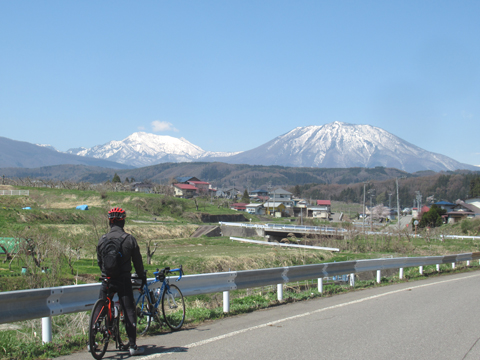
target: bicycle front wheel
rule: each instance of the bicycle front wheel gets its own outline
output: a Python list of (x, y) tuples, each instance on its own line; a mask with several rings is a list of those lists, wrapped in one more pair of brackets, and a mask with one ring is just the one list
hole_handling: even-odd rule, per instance
[(147, 332), (150, 327), (150, 324), (152, 319), (151, 312), (152, 307), (149, 302), (146, 294), (142, 294), (137, 303), (136, 310), (137, 319), (136, 323), (137, 335), (143, 335)]
[(165, 321), (168, 326), (173, 331), (179, 330), (182, 326), (184, 322), (185, 318), (185, 307), (183, 295), (178, 287), (174, 285), (168, 285), (162, 295), (162, 310), (164, 317)]
[(107, 303), (103, 300), (99, 298), (95, 304), (92, 310), (90, 321), (89, 334), (89, 350), (95, 359), (100, 360), (104, 355), (107, 349), (108, 345), (109, 338), (108, 329), (108, 314)]

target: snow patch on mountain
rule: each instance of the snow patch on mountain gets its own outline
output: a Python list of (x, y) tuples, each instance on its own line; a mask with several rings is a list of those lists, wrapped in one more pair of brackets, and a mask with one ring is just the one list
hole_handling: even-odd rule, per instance
[(378, 166), (397, 168), (409, 172), (428, 170), (440, 171), (462, 169), (473, 169), (471, 165), (462, 164), (443, 155), (429, 152), (409, 143), (382, 129), (369, 125), (355, 125), (337, 121), (323, 126), (316, 126), (298, 127), (276, 138), (257, 148), (223, 159), (215, 159), (231, 163), (244, 163), (252, 165), (277, 165), (299, 167), (339, 168), (358, 167), (366, 167), (370, 168)]
[(120, 141), (111, 141), (103, 145), (99, 145), (89, 148), (70, 149), (66, 152), (78, 155), (102, 159), (106, 159), (120, 163), (132, 165), (138, 167), (148, 166), (160, 163), (169, 162), (190, 162), (198, 159), (205, 155), (212, 156), (228, 156), (235, 153), (221, 153), (207, 152), (183, 138), (178, 138), (162, 135), (158, 135), (142, 132), (137, 132)]

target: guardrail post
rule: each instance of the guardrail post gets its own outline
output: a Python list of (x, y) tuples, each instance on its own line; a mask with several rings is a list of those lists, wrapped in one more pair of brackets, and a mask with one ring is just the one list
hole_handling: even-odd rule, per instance
[(422, 275), (423, 275), (423, 266), (419, 266), (419, 274)]
[(47, 343), (51, 343), (52, 341), (52, 318), (50, 317), (43, 317), (42, 320), (42, 341), (44, 344)]
[(466, 265), (466, 266), (470, 266), (470, 260), (467, 260)]
[(323, 294), (323, 278), (318, 278), (318, 292), (321, 294)]
[(223, 312), (225, 313), (229, 313), (230, 308), (229, 299), (229, 291), (224, 291), (223, 294)]
[(436, 271), (439, 272), (440, 270), (440, 264), (436, 264)]
[(278, 301), (282, 301), (283, 299), (283, 284), (277, 284), (277, 299)]
[(377, 270), (377, 277), (376, 275), (377, 279), (377, 283), (380, 283), (381, 281), (381, 270)]
[(404, 275), (404, 268), (399, 268), (399, 278), (400, 280), (403, 279)]
[(452, 269), (455, 269), (455, 262), (453, 262), (452, 265)]
[(350, 276), (349, 280), (351, 288), (352, 287), (356, 286), (355, 285), (355, 273), (351, 273)]

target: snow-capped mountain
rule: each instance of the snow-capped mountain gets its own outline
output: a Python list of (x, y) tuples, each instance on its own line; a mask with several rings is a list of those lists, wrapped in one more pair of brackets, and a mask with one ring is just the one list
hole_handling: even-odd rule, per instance
[(35, 145), (45, 148), (56, 151), (58, 151), (55, 147), (49, 144), (35, 144)]
[(340, 122), (336, 122), (320, 126), (298, 127), (287, 133), (278, 137), (259, 147), (227, 158), (210, 159), (229, 163), (257, 165), (277, 165), (295, 167), (343, 168), (354, 167), (365, 167), (369, 168), (380, 166), (396, 168), (409, 172), (424, 170), (441, 171), (463, 169), (475, 170), (474, 166), (460, 163), (446, 156), (429, 152), (409, 143), (390, 133), (380, 128), (368, 125), (356, 125)]
[(321, 126), (298, 127), (254, 149), (237, 153), (227, 153), (207, 152), (184, 139), (139, 132), (133, 134), (121, 141), (114, 141), (87, 149), (83, 148), (71, 149), (67, 153), (112, 161), (137, 167), (147, 166), (167, 162), (217, 161), (235, 164), (264, 165), (275, 165), (295, 167), (309, 167), (332, 168), (365, 167), (369, 168), (380, 166), (395, 168), (409, 172), (424, 170), (444, 171), (461, 169), (478, 170), (475, 166), (460, 163), (446, 156), (426, 151), (380, 128), (368, 125), (356, 125), (340, 122), (334, 122)]
[(207, 152), (183, 138), (176, 138), (169, 136), (164, 136), (141, 132), (137, 132), (120, 141), (111, 141), (103, 145), (98, 145), (89, 149), (83, 148), (69, 149), (67, 153), (83, 156), (91, 157), (113, 161), (138, 167), (148, 166), (160, 163), (169, 162), (190, 162), (198, 159), (204, 156), (228, 156), (235, 153), (221, 153)]

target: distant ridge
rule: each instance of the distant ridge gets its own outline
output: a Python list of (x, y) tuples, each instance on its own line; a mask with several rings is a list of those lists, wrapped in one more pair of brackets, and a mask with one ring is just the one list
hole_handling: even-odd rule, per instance
[(132, 166), (102, 159), (97, 159), (69, 154), (56, 151), (44, 146), (40, 146), (25, 142), (13, 140), (4, 137), (0, 137), (0, 168), (16, 167), (19, 168), (36, 168), (46, 166), (60, 165), (64, 164), (83, 165), (120, 169), (125, 169), (132, 168)]

